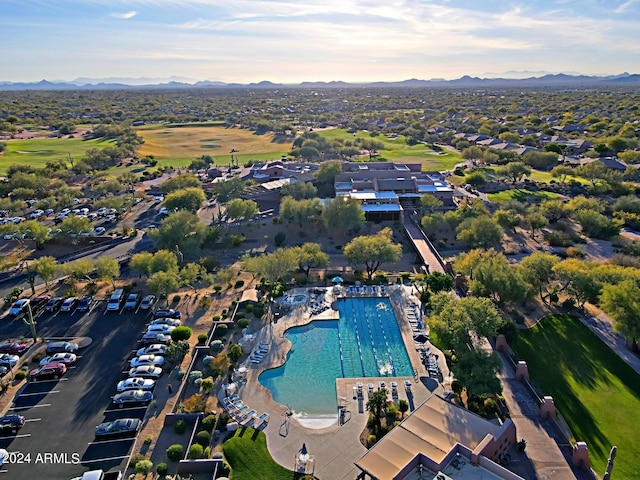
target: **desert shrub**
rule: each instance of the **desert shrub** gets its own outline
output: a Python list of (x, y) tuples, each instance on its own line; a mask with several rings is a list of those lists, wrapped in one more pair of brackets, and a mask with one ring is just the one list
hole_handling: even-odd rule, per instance
[(187, 426), (186, 420), (180, 419), (175, 422), (173, 426), (175, 433), (179, 434), (183, 434), (186, 430)]
[(245, 308), (246, 312), (251, 313), (253, 311), (254, 307), (254, 305), (252, 304), (248, 304)]
[(209, 364), (213, 361), (215, 357), (211, 356), (212, 355), (208, 355), (203, 358), (203, 365), (205, 366), (209, 366)]
[(566, 252), (567, 257), (574, 258), (582, 258), (586, 255), (582, 248), (571, 246), (567, 248), (565, 254)]
[(222, 290), (222, 286), (220, 285), (214, 285), (213, 288), (216, 293), (218, 293)]
[(243, 280), (237, 280), (234, 285), (234, 288), (240, 288), (245, 285)]
[(390, 419), (394, 420), (398, 417), (399, 411), (397, 406), (393, 403), (390, 403), (386, 408), (386, 414)]
[(367, 442), (369, 446), (371, 446), (375, 444), (377, 440), (377, 437), (374, 435), (372, 434), (367, 437)]
[(216, 322), (220, 321), (221, 317), (220, 315), (216, 315), (212, 317), (212, 321), (215, 322)]
[(143, 443), (147, 445), (152, 443), (153, 439), (153, 437), (149, 436), (144, 439)]
[(207, 368), (208, 374), (215, 378), (216, 377), (221, 375), (228, 370), (229, 366), (229, 360), (226, 355), (222, 354), (218, 354), (214, 360), (210, 362)]
[(129, 463), (129, 467), (131, 468), (135, 468), (138, 462), (139, 462), (145, 459), (144, 455), (140, 453), (136, 453), (131, 456)]
[(179, 303), (181, 298), (180, 295), (174, 295), (172, 301), (173, 304), (175, 304)]
[(203, 379), (202, 378), (201, 386), (205, 393), (208, 394), (212, 389), (214, 385), (214, 381), (212, 377), (208, 377)]
[(170, 461), (175, 462), (181, 460), (183, 456), (184, 450), (183, 446), (180, 444), (174, 444), (169, 447), (168, 447), (166, 451), (167, 457)]
[(195, 394), (185, 400), (183, 404), (184, 410), (187, 413), (191, 413), (204, 412), (206, 405), (206, 398), (199, 394)]
[(171, 337), (172, 341), (177, 342), (183, 340), (187, 340), (191, 337), (192, 333), (192, 328), (185, 326), (179, 326), (170, 332)]
[(193, 444), (189, 449), (188, 454), (188, 458), (191, 459), (198, 459), (202, 458), (203, 453), (203, 449), (202, 445), (197, 444)]
[(253, 310), (253, 313), (255, 317), (260, 318), (264, 315), (264, 307), (260, 306), (261, 307), (256, 306)]
[(22, 380), (26, 378), (27, 376), (27, 372), (23, 370), (20, 370), (15, 373), (14, 378), (17, 380)]
[(207, 342), (208, 336), (207, 334), (203, 333), (202, 333), (198, 335), (198, 344), (203, 345)]
[(212, 256), (206, 256), (208, 257), (204, 257), (200, 258), (198, 263), (203, 267), (204, 267), (206, 271), (210, 273), (220, 266), (220, 261), (216, 258)]
[(231, 420), (231, 418), (228, 413), (223, 411), (218, 417), (217, 425), (216, 429), (222, 431), (226, 431), (226, 426)]
[(198, 308), (206, 310), (211, 306), (212, 302), (211, 298), (206, 296), (201, 298), (198, 304)]
[(225, 336), (228, 332), (228, 326), (225, 324), (218, 324), (215, 329), (215, 331), (213, 337), (216, 338), (220, 338)]
[(166, 463), (162, 462), (156, 466), (156, 473), (161, 476), (164, 475), (166, 475), (168, 471), (168, 467)]
[(241, 319), (245, 318), (245, 313), (243, 312), (237, 312), (235, 318), (236, 321)]
[(367, 426), (368, 428), (372, 428), (376, 425), (376, 421), (375, 416), (373, 413), (370, 413), (367, 422)]
[(146, 475), (150, 472), (153, 467), (153, 463), (149, 460), (145, 459), (138, 462), (135, 467), (136, 473)]
[(498, 406), (495, 400), (494, 399), (489, 397), (484, 400), (484, 409), (487, 414), (498, 411)]
[(275, 235), (274, 240), (274, 242), (277, 247), (281, 247), (284, 243), (286, 238), (286, 234), (283, 232), (279, 232)]
[(200, 444), (203, 448), (209, 445), (210, 440), (210, 436), (209, 432), (203, 430), (203, 431), (198, 432), (195, 437), (195, 439), (196, 443)]
[(215, 426), (217, 420), (215, 414), (211, 414), (205, 417), (204, 417), (201, 423), (203, 429), (208, 432), (212, 432)]
[(249, 320), (245, 318), (241, 318), (241, 319), (237, 321), (237, 326), (242, 329), (247, 327), (249, 323)]
[(203, 453), (203, 458), (207, 459), (210, 457), (211, 453), (211, 448), (210, 446), (206, 446)]

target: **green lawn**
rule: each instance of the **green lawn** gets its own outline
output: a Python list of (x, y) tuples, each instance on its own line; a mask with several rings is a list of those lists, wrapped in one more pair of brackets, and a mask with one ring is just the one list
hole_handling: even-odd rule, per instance
[(614, 470), (616, 477), (623, 479), (640, 478), (640, 430), (638, 426), (640, 419), (640, 376), (577, 319), (564, 315), (551, 315), (544, 318), (533, 328), (521, 332), (513, 347), (518, 359), (526, 359), (532, 381), (542, 387), (542, 393), (552, 395), (555, 404), (570, 426), (576, 440), (587, 442), (592, 466), (599, 475), (604, 474), (611, 445), (618, 445), (618, 450)]
[[(305, 476), (282, 467), (274, 461), (268, 451), (266, 443), (266, 437), (263, 432), (249, 428), (239, 428), (233, 436), (224, 442), (222, 447), (224, 455), (232, 469), (230, 480), (274, 480), (301, 479)], [(291, 453), (292, 464), (296, 452)], [(310, 476), (307, 478), (315, 478)]]
[(13, 164), (27, 164), (39, 168), (44, 167), (48, 161), (65, 160), (69, 153), (74, 161), (82, 159), (87, 150), (93, 148), (103, 148), (114, 143), (112, 140), (97, 139), (85, 140), (78, 138), (49, 138), (45, 139), (10, 140), (6, 142), (7, 149), (4, 154), (0, 156), (0, 175), (6, 175), (9, 166)]
[(352, 140), (357, 137), (370, 139), (372, 138), (383, 143), (386, 147), (379, 152), (379, 156), (391, 161), (398, 162), (411, 162), (422, 163), (422, 170), (433, 170), (440, 171), (449, 170), (462, 161), (460, 154), (444, 149), (439, 153), (422, 144), (411, 146), (407, 145), (404, 136), (399, 136), (394, 139), (390, 139), (383, 135), (379, 135), (375, 137), (370, 137), (369, 133), (361, 131), (357, 132), (355, 137), (345, 129), (330, 129), (317, 132), (328, 139), (337, 139)]
[(496, 193), (491, 193), (487, 195), (488, 199), (492, 202), (507, 202), (511, 200), (516, 200), (520, 202), (537, 203), (545, 200), (558, 198), (560, 195), (554, 192), (542, 191), (531, 191), (520, 189), (509, 189), (511, 190), (506, 190)]

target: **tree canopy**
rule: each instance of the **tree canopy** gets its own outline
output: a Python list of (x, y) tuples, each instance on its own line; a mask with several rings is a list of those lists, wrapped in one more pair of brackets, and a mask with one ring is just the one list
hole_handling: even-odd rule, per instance
[(173, 191), (166, 196), (163, 203), (168, 210), (172, 211), (184, 210), (195, 213), (202, 207), (206, 200), (206, 196), (201, 187), (189, 187)]
[(402, 245), (392, 243), (392, 231), (388, 228), (384, 228), (375, 235), (363, 236), (356, 237), (344, 247), (344, 255), (350, 264), (357, 266), (364, 266), (366, 270), (368, 278), (371, 279), (375, 273), (383, 263), (392, 263), (396, 262), (400, 259), (402, 252)]

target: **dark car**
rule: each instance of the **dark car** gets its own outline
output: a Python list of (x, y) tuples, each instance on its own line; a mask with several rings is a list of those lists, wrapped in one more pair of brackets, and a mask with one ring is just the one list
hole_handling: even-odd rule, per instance
[(95, 432), (95, 437), (99, 439), (104, 439), (125, 436), (134, 436), (141, 428), (142, 423), (141, 420), (133, 418), (124, 418), (109, 422), (103, 423), (97, 426)]
[(0, 417), (0, 432), (4, 432), (8, 431), (12, 433), (17, 433), (18, 430), (24, 426), (25, 422), (25, 417), (20, 415), (7, 415)]
[(32, 309), (35, 310), (42, 308), (49, 300), (50, 302), (51, 296), (49, 295), (41, 295), (34, 297), (31, 301)]
[(54, 297), (49, 300), (45, 305), (44, 310), (48, 312), (55, 312), (59, 310), (64, 300), (62, 297)]
[(26, 352), (29, 347), (25, 344), (14, 342), (7, 342), (0, 345), (0, 354), (4, 353), (14, 355), (21, 355)]
[(59, 341), (61, 342), (53, 342), (48, 344), (46, 348), (46, 354), (50, 355), (58, 353), (66, 353), (64, 352), (75, 353), (78, 349), (78, 344), (76, 343), (65, 342)]
[(112, 401), (114, 405), (118, 406), (119, 408), (123, 408), (127, 406), (145, 406), (149, 404), (153, 398), (153, 393), (149, 391), (139, 390), (131, 390), (120, 393), (114, 396)]
[(77, 307), (77, 311), (86, 311), (90, 310), (91, 306), (93, 303), (93, 296), (85, 296), (80, 299), (80, 300)]
[(180, 319), (181, 317), (181, 312), (176, 310), (170, 309), (159, 309), (154, 312), (154, 319), (157, 318), (167, 318)]
[(57, 379), (66, 373), (67, 368), (65, 364), (61, 363), (51, 363), (34, 369), (30, 371), (29, 375), (29, 379), (33, 381), (39, 380), (50, 379)]

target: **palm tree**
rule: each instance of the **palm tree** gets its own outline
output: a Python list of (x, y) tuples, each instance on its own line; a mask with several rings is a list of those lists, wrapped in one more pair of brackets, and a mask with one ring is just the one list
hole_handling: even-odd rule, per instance
[(402, 418), (404, 418), (405, 414), (408, 410), (409, 408), (409, 404), (406, 400), (402, 399), (400, 399), (398, 403), (398, 408), (402, 415)]
[(367, 411), (374, 415), (374, 434), (377, 435), (381, 428), (381, 419), (382, 413), (387, 403), (387, 394), (386, 389), (380, 389), (370, 394), (369, 399), (366, 405)]

